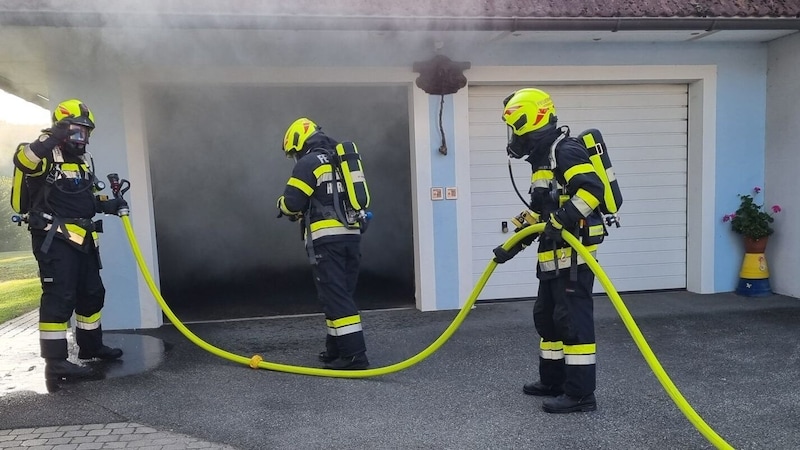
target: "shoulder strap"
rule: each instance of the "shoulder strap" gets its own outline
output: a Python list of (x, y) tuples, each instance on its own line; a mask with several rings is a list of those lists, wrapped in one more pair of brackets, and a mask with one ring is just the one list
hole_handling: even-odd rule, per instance
[(568, 136), (568, 129), (566, 132), (562, 132), (562, 134), (555, 140), (551, 146), (550, 153), (550, 165), (551, 171), (557, 167), (557, 162), (555, 154), (557, 146), (561, 143), (562, 140)]

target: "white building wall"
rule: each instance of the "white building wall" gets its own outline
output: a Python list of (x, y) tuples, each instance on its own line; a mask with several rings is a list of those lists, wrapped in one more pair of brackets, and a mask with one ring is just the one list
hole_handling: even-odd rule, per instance
[[(468, 79), (488, 83), (486, 68), (492, 67), (499, 73), (498, 82), (515, 83), (539, 80), (592, 79), (592, 68), (603, 67), (602, 80), (611, 81), (607, 73), (624, 72), (626, 80), (646, 78), (649, 82), (675, 78), (657, 67), (706, 67), (708, 73), (681, 79), (690, 84), (690, 110), (695, 102), (698, 113), (710, 118), (699, 130), (689, 130), (690, 136), (698, 136), (698, 144), (711, 152), (690, 153), (689, 170), (706, 171), (695, 190), (704, 194), (690, 201), (690, 216), (703, 217), (695, 231), (689, 230), (689, 247), (705, 256), (696, 256), (699, 269), (692, 271), (687, 284), (699, 292), (718, 292), (734, 290), (742, 250), (727, 226), (717, 219), (735, 203), (739, 184), (728, 181), (736, 178), (747, 186), (764, 183), (765, 122), (759, 119), (766, 111), (767, 49), (766, 44), (623, 44), (599, 45), (552, 43), (545, 46), (498, 45), (446, 47), (441, 50), (454, 60), (471, 62), (473, 68), (464, 72)], [(146, 158), (142, 159), (143, 146), (141, 117), (134, 101), (139, 84), (156, 79), (175, 81), (195, 77), (231, 82), (270, 80), (291, 83), (322, 77), (379, 82), (366, 66), (391, 68), (392, 81), (414, 82), (413, 62), (431, 57), (431, 49), (408, 40), (397, 42), (375, 42), (357, 52), (358, 60), (346, 59), (353, 54), (342, 42), (337, 50), (305, 60), (298, 53), (289, 51), (300, 43), (275, 48), (250, 33), (240, 39), (235, 54), (217, 38), (203, 41), (210, 48), (183, 53), (166, 40), (153, 47), (154, 56), (143, 49), (118, 52), (94, 50), (91, 59), (66, 51), (77, 43), (74, 37), (59, 50), (54, 39), (50, 89), (54, 98), (78, 96), (91, 105), (98, 119), (98, 131), (91, 142), (101, 176), (113, 171), (131, 176), (137, 192), (131, 200), (139, 240), (151, 269), (155, 272), (155, 240), (147, 190), (142, 189), (147, 182)], [(424, 148), (437, 118), (415, 113), (429, 111), (424, 94), (414, 90), (412, 106), (412, 165), (417, 174), (414, 181), (417, 290), (417, 307), (423, 310), (438, 308), (435, 289), (455, 290), (462, 301), (469, 290), (461, 274), (458, 286), (438, 286), (434, 259), (445, 256), (429, 254), (433, 232), (429, 194), (431, 183), (439, 178), (425, 162), (431, 148)], [(108, 290), (104, 327), (108, 329), (147, 328), (161, 324), (160, 314), (138, 271), (119, 219), (109, 216), (101, 251), (106, 265), (103, 274)], [(790, 127), (770, 125), (769, 172), (767, 190), (768, 200), (792, 204), (774, 195), (789, 195), (790, 177), (773, 173), (799, 165), (789, 149)], [(782, 87), (769, 98), (783, 100), (787, 113), (798, 104), (796, 82), (792, 81), (791, 68), (797, 64), (798, 38), (775, 43), (771, 49), (771, 83)], [(772, 250), (773, 282), (777, 291), (797, 296), (800, 290), (792, 275), (781, 272), (781, 261), (789, 269), (789, 256), (797, 251)], [(461, 92), (448, 102), (451, 116), (444, 119), (463, 135), (455, 137), (455, 146), (464, 145), (465, 92)], [(65, 50), (65, 58), (84, 63), (70, 71), (57, 71), (60, 50)], [(770, 123), (797, 123), (796, 108), (793, 122), (770, 109)], [(462, 177), (456, 177), (460, 203), (466, 200)], [(535, 76), (521, 74), (517, 69), (525, 65)], [(784, 147), (783, 159), (775, 159), (775, 150)], [(788, 205), (785, 224), (792, 223)], [(336, 42), (328, 41), (323, 45), (336, 48)], [(462, 160), (454, 165), (464, 170)], [(151, 73), (146, 78), (136, 73)]]
[(800, 153), (796, 130), (800, 122), (800, 79), (797, 68), (800, 67), (800, 32), (790, 36), (770, 43), (768, 54), (766, 133), (765, 200), (766, 205), (779, 204), (783, 210), (777, 216), (774, 224), (775, 232), (771, 238), (766, 254), (770, 267), (770, 281), (773, 292), (800, 298), (800, 277), (798, 277), (798, 254), (800, 254), (800, 242), (797, 238), (798, 224), (800, 220), (800, 198), (797, 194), (797, 179), (800, 168)]
[[(68, 78), (55, 71), (51, 71), (50, 85), (51, 101), (55, 104), (68, 98), (79, 98), (90, 107), (95, 117), (96, 127), (87, 150), (93, 155), (95, 175), (108, 186), (107, 174), (116, 172), (123, 178), (131, 178), (128, 162), (130, 154), (133, 150), (126, 141), (126, 124), (120, 119), (125, 117), (118, 75), (114, 72), (106, 72), (96, 67), (87, 67), (85, 72), (72, 72)], [(149, 291), (139, 282), (140, 276), (120, 218), (113, 215), (103, 216), (99, 215), (95, 219), (103, 218), (104, 231), (100, 236), (100, 250), (103, 267), (101, 273), (106, 291), (106, 300), (101, 321), (105, 329), (128, 329), (157, 327), (161, 325), (161, 313)], [(150, 200), (146, 195), (136, 195), (141, 186), (136, 186), (125, 196), (132, 208), (132, 221), (143, 228), (140, 232), (147, 229), (147, 221), (134, 219), (138, 211), (151, 209)], [(108, 187), (102, 194), (111, 195)], [(143, 233), (143, 242), (150, 242)]]

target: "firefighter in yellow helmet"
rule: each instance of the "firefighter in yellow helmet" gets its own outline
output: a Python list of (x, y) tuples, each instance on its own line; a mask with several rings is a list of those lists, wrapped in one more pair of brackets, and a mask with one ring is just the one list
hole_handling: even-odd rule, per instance
[(13, 159), (15, 167), (24, 175), (14, 179), (26, 184), (14, 188), (26, 195), (28, 229), (31, 234), (33, 252), (38, 264), (42, 290), (39, 313), (40, 354), (45, 360), (45, 376), (48, 381), (94, 378), (96, 374), (89, 368), (68, 361), (67, 328), (74, 311), (76, 320), (75, 340), (79, 348), (78, 358), (112, 360), (122, 357), (122, 350), (104, 345), (100, 319), (106, 293), (101, 279), (97, 233), (101, 231), (100, 221), (92, 221), (96, 213), (116, 214), (128, 206), (122, 198), (108, 200), (95, 195), (99, 187), (86, 146), (95, 127), (94, 115), (84, 103), (76, 98), (59, 103), (52, 113), (53, 125), (34, 142), (19, 145)]
[[(283, 150), (287, 157), (294, 159), (296, 163), (282, 195), (277, 200), (278, 217), (286, 216), (293, 221), (300, 220), (304, 229), (305, 243), (312, 269), (315, 284), (327, 323), (326, 350), (319, 353), (319, 359), (330, 369), (364, 369), (369, 366), (359, 310), (354, 299), (354, 294), (359, 273), (361, 228), (346, 226), (337, 214), (336, 200), (344, 195), (342, 180), (336, 180), (331, 161), (338, 142), (324, 134), (319, 126), (307, 118), (299, 118), (291, 124), (284, 137)], [(339, 195), (334, 196), (334, 188)]]
[[(535, 328), (540, 336), (539, 353), (539, 381), (523, 385), (524, 394), (546, 397), (541, 405), (547, 413), (564, 413), (596, 410), (594, 393), (596, 384), (595, 349), (592, 290), (594, 275), (585, 263), (561, 237), (562, 229), (572, 233), (594, 254), (605, 233), (602, 216), (597, 209), (603, 196), (604, 186), (591, 164), (585, 146), (569, 135), (569, 127), (558, 127), (555, 106), (549, 94), (539, 89), (528, 88), (515, 91), (505, 99), (502, 120), (508, 125), (509, 139), (507, 150), (509, 157), (528, 160), (532, 167), (531, 189), (531, 209), (548, 223), (539, 240), (537, 274), (539, 289), (533, 312)], [(498, 262), (504, 262), (520, 250), (519, 246), (507, 254), (496, 252)]]

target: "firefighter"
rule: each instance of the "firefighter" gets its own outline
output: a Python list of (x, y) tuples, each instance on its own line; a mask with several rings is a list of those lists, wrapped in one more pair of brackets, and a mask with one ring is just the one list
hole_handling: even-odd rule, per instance
[(20, 144), (13, 158), (14, 166), (25, 175), (22, 182), (27, 183), (25, 191), (30, 204), (27, 221), (32, 240), (32, 250), (38, 264), (42, 290), (39, 315), (40, 354), (45, 360), (45, 379), (50, 380), (77, 380), (97, 377), (91, 368), (68, 361), (67, 329), (71, 316), (75, 314), (75, 340), (79, 348), (78, 359), (116, 360), (122, 356), (123, 350), (104, 345), (101, 324), (101, 311), (104, 304), (105, 290), (100, 275), (100, 264), (97, 235), (101, 230), (101, 221), (92, 221), (96, 213), (114, 214), (127, 205), (121, 198), (108, 200), (95, 195), (97, 181), (92, 171), (91, 156), (86, 150), (90, 135), (95, 127), (94, 116), (87, 106), (79, 99), (70, 99), (59, 104), (52, 113), (52, 127), (44, 130), (37, 140), (29, 144)]
[[(548, 413), (565, 413), (596, 410), (595, 392), (596, 385), (595, 340), (592, 291), (594, 275), (586, 264), (561, 237), (562, 230), (573, 233), (593, 255), (606, 232), (602, 216), (598, 210), (604, 191), (603, 183), (594, 170), (585, 147), (577, 140), (569, 136), (569, 127), (558, 127), (555, 106), (549, 94), (539, 89), (527, 88), (516, 91), (505, 99), (502, 119), (509, 127), (508, 156), (526, 160), (532, 165), (531, 190), (531, 207), (547, 224), (539, 240), (537, 273), (539, 288), (533, 311), (534, 326), (540, 336), (539, 353), (539, 380), (523, 385), (524, 394), (546, 397), (541, 407)], [(529, 242), (521, 243), (511, 253), (517, 252)]]
[[(359, 310), (354, 299), (354, 294), (359, 273), (361, 229), (358, 224), (354, 227), (346, 227), (335, 211), (340, 207), (333, 202), (346, 196), (343, 182), (337, 179), (331, 163), (338, 142), (324, 134), (319, 126), (307, 118), (298, 118), (286, 131), (283, 143), (283, 150), (286, 156), (297, 161), (283, 193), (277, 200), (278, 217), (286, 216), (293, 221), (299, 221), (304, 229), (304, 238), (316, 288), (327, 323), (325, 350), (318, 355), (325, 368), (340, 370), (345, 369), (364, 369), (369, 366)], [(337, 190), (337, 197), (332, 194)]]

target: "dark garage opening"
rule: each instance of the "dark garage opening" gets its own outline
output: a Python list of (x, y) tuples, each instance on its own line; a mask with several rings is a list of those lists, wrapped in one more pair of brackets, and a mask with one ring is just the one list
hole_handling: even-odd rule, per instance
[(372, 198), (373, 221), (362, 239), (362, 264), (356, 300), (362, 310), (414, 306), (414, 276), (411, 195), (408, 86), (291, 86), (182, 84), (149, 86), (144, 98), (161, 292), (180, 320), (193, 321), (321, 312), (297, 223), (277, 218), (275, 203), (291, 173), (294, 162), (284, 156), (281, 146), (286, 127), (298, 117), (310, 117), (333, 139), (355, 141), (361, 153)]

